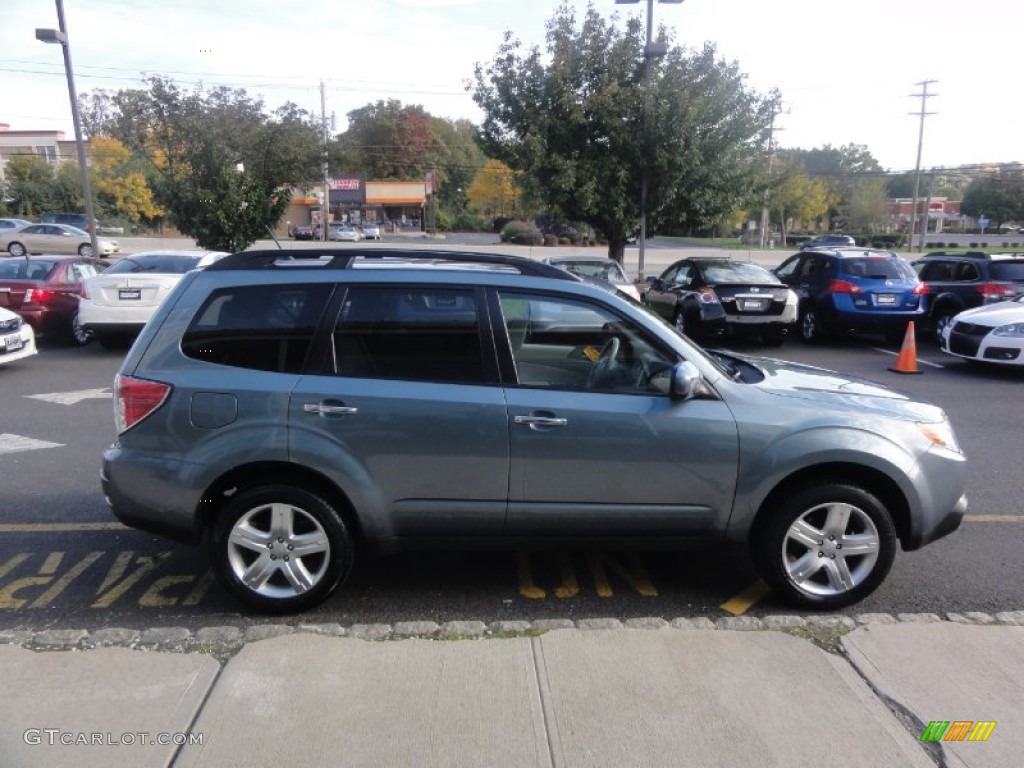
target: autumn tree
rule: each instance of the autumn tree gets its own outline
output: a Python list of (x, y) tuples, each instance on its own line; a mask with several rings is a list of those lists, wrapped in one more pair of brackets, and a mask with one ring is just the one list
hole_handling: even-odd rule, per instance
[(470, 204), (488, 218), (511, 216), (515, 216), (521, 192), (516, 183), (515, 173), (503, 163), (497, 160), (488, 160), (476, 175), (469, 188), (468, 195)]
[(240, 251), (268, 232), (282, 216), (290, 199), (289, 185), (317, 176), (321, 146), (320, 132), (308, 113), (289, 103), (268, 114), (261, 99), (250, 98), (244, 90), (225, 88), (184, 90), (165, 77), (149, 77), (145, 88), (120, 91), (108, 100), (100, 99), (89, 119), (94, 133), (116, 137), (137, 157), (145, 158), (157, 177), (156, 202), (169, 210), (178, 228), (206, 249)]
[(91, 139), (89, 148), (91, 164), (92, 183), (100, 208), (108, 215), (126, 219), (135, 224), (161, 216), (165, 212), (155, 202), (153, 192), (145, 175), (139, 170), (133, 169), (133, 160), (130, 150), (115, 138), (101, 135)]
[(400, 101), (393, 99), (369, 104), (348, 113), (348, 128), (339, 135), (331, 152), (331, 166), (379, 180), (423, 180), (427, 171), (435, 170), (446, 154), (445, 149), (434, 130), (433, 118), (420, 105), (402, 105)]
[(667, 56), (644, 63), (645, 34), (639, 18), (629, 18), (623, 28), (604, 20), (591, 4), (578, 24), (573, 9), (563, 2), (547, 24), (546, 50), (527, 49), (509, 33), (489, 64), (476, 64), (473, 81), (467, 86), (485, 117), (480, 132), (484, 151), (535, 182), (550, 207), (569, 219), (589, 224), (609, 238), (609, 255), (621, 261), (627, 237), (638, 228), (641, 178), (649, 179), (648, 219), (653, 229), (705, 227), (746, 202), (766, 167), (764, 150), (772, 103), (749, 89), (736, 65), (722, 62), (711, 44), (692, 54), (666, 41)]

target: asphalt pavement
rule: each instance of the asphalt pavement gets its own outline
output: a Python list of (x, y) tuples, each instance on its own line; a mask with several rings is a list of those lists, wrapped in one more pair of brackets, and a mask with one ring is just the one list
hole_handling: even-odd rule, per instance
[(463, 622), (445, 628), (423, 622), (389, 625), (264, 626), (249, 642), (237, 627), (209, 627), (194, 635), (169, 628), (140, 635), (122, 630), (0, 633), (0, 671), (6, 686), (0, 701), (0, 760), (4, 766), (133, 766), (473, 766), (601, 767), (640, 766), (1018, 766), (1024, 747), (1024, 611), (1006, 615), (862, 615), (856, 628), (852, 619), (796, 617), (661, 620), (550, 622), (551, 627)]

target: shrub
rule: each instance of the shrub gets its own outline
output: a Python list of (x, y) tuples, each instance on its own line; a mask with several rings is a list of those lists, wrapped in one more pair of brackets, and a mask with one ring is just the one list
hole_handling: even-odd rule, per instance
[(558, 245), (558, 239), (555, 235), (551, 234), (545, 234), (543, 237), (543, 246), (554, 246)]
[(513, 221), (513, 220), (506, 217), (498, 217), (493, 220), (493, 231), (499, 233), (503, 231), (506, 225)]
[(564, 245), (568, 245), (572, 243), (572, 239), (568, 236), (564, 235), (558, 238), (559, 244)]
[(976, 242), (972, 242), (968, 244), (970, 248), (976, 248), (978, 247), (978, 243)]
[(501, 231), (500, 237), (501, 241), (514, 244), (523, 245), (543, 245), (543, 235), (532, 223), (521, 221), (509, 221)]

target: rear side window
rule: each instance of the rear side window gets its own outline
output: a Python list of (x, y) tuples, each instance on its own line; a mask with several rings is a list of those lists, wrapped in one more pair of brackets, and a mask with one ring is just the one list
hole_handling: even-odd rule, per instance
[(333, 336), (337, 368), (340, 375), (354, 377), (475, 384), (486, 381), (475, 290), (431, 286), (403, 287), (352, 287), (346, 296)]
[(233, 287), (214, 291), (197, 313), (182, 339), (182, 350), (188, 357), (218, 364), (257, 370), (286, 373), (297, 373), (302, 371), (311, 346), (313, 335), (326, 306), (332, 286), (328, 284), (278, 285)]
[(29, 260), (21, 259), (13, 260), (0, 261), (0, 278), (32, 280), (45, 280), (55, 266), (55, 262), (51, 261)]
[(993, 279), (1003, 281), (1024, 282), (1024, 260), (1019, 261), (1007, 262), (991, 262), (991, 273)]
[(200, 257), (174, 254), (155, 254), (122, 258), (107, 270), (108, 274), (135, 273), (145, 272), (167, 274), (184, 274), (198, 265)]

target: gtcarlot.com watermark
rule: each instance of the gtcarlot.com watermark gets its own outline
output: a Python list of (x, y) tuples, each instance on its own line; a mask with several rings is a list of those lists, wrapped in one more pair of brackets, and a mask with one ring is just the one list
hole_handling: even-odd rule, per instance
[(145, 732), (74, 732), (53, 728), (31, 728), (24, 731), (23, 737), (24, 742), (29, 745), (98, 746), (166, 745), (180, 746), (189, 745), (203, 746), (204, 741), (204, 733), (162, 732), (157, 733)]

